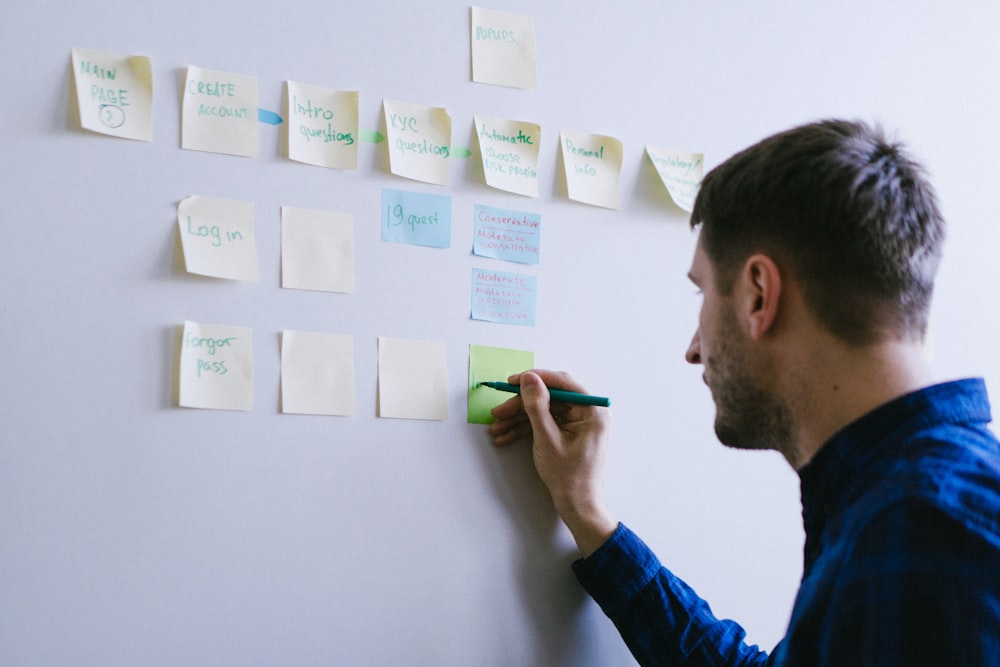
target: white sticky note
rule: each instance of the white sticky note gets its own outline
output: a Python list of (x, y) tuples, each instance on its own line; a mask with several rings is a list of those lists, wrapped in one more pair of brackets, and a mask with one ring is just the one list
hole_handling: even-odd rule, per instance
[(253, 282), (258, 281), (258, 269), (254, 227), (254, 206), (253, 202), (197, 196), (191, 196), (178, 204), (178, 222), (187, 272), (201, 275)]
[(288, 157), (292, 160), (317, 166), (348, 170), (357, 169), (358, 153), (358, 93), (353, 91), (338, 91), (318, 86), (288, 81), (288, 116), (286, 125), (288, 134)]
[(187, 72), (182, 108), (182, 148), (187, 149), (249, 157), (256, 157), (259, 149), (258, 91), (256, 77), (189, 66)]
[(538, 164), (540, 141), (540, 126), (533, 123), (496, 118), (491, 116), (475, 115), (474, 119), (486, 182), (490, 187), (536, 198), (539, 191)]
[(247, 327), (198, 323), (186, 321), (184, 325), (180, 365), (180, 384), (179, 405), (183, 407), (249, 411), (252, 406), (252, 342), (251, 329)]
[(616, 209), (620, 207), (620, 179), (623, 151), (621, 141), (611, 137), (568, 130), (562, 130), (560, 135), (561, 153), (563, 158), (569, 198), (584, 203), (607, 208)]
[(79, 48), (72, 48), (72, 62), (77, 98), (82, 128), (106, 135), (138, 140), (151, 141), (153, 132), (152, 81), (151, 63), (148, 57), (125, 55)]
[(473, 81), (524, 89), (535, 88), (537, 84), (536, 47), (533, 17), (472, 6), (471, 34), (472, 70)]
[(444, 342), (379, 337), (378, 373), (379, 416), (385, 418), (421, 419), (428, 420), (446, 420), (448, 416), (446, 350)]
[(646, 151), (649, 158), (673, 200), (678, 206), (687, 212), (691, 212), (702, 178), (704, 163), (704, 155), (700, 153), (691, 153), (659, 149), (647, 146)]
[(348, 293), (354, 292), (355, 282), (355, 271), (353, 225), (353, 215), (346, 213), (306, 209), (282, 206), (281, 211), (281, 234), (282, 288)]
[(349, 335), (285, 330), (282, 334), (281, 345), (281, 372), (282, 412), (288, 414), (303, 414), (349, 416), (355, 413), (353, 338)]
[(389, 157), (390, 171), (396, 175), (424, 182), (448, 186), (450, 173), (451, 132), (451, 118), (444, 108), (426, 106), (390, 100), (383, 100)]

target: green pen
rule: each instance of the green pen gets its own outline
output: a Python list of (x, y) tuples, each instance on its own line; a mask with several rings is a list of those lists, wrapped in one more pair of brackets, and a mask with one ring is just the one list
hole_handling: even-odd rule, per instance
[[(610, 407), (611, 403), (610, 398), (590, 395), (571, 391), (556, 389), (549, 389), (551, 400), (564, 403), (605, 407)], [(477, 386), (486, 386), (501, 391), (520, 394), (521, 390), (519, 385), (512, 384), (505, 382), (491, 382), (479, 382)]]

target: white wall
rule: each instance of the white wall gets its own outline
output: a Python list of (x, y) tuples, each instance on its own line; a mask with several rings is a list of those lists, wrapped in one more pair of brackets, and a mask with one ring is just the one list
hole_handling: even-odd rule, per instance
[[(743, 622), (752, 640), (768, 648), (782, 636), (802, 565), (797, 478), (777, 455), (730, 452), (714, 442), (710, 396), (682, 357), (694, 325), (698, 300), (684, 278), (694, 241), (683, 213), (672, 205), (642, 151), (647, 144), (705, 152), (708, 167), (775, 130), (834, 114), (881, 121), (901, 134), (933, 174), (951, 230), (934, 311), (935, 364), (942, 378), (974, 373), (1000, 385), (994, 333), (1000, 328), (996, 177), (1000, 6), (993, 2), (815, 3), (507, 2), (487, 6), (536, 16), (540, 87), (525, 92), (469, 82), (469, 5), (463, 2), (286, 2), (17, 2), (6, 6), (0, 32), (5, 101), (0, 112), (0, 288), (2, 292), (0, 438), (0, 663), (7, 665), (91, 664), (582, 665), (631, 664), (612, 625), (580, 591), (568, 567), (574, 556), (521, 447), (496, 452), (481, 427), (465, 424), (467, 352), (470, 343), (535, 350), (538, 365), (565, 368), (615, 401), (615, 434), (606, 484), (613, 509), (725, 615)], [(534, 201), (487, 188), (475, 158), (455, 161), (449, 188), (422, 185), (387, 174), (383, 148), (363, 143), (358, 172), (336, 172), (284, 160), (278, 128), (261, 125), (261, 157), (252, 160), (179, 149), (179, 86), (188, 65), (257, 75), (263, 108), (279, 110), (286, 78), (361, 92), (361, 128), (379, 129), (382, 97), (449, 108), (454, 124), (453, 144), (473, 147), (473, 113), (530, 120), (542, 125), (542, 195)], [(537, 327), (511, 327), (468, 319), (472, 207), (481, 203), (543, 214)], [(113, 139), (79, 131), (71, 102), (70, 49), (75, 46), (151, 56), (155, 81), (155, 139), (150, 143)], [(254, 327), (255, 407), (249, 414), (176, 408), (178, 327), (185, 319)], [(331, 331), (355, 336), (358, 414), (348, 419), (278, 414), (279, 330)], [(261, 276), (259, 284), (197, 279), (183, 272), (175, 223), (177, 201), (194, 194), (255, 201)], [(345, 296), (279, 289), (279, 209), (283, 205), (352, 212), (356, 220), (357, 292)], [(375, 418), (377, 336), (439, 339), (447, 343), (451, 418), (441, 424)], [(623, 207), (613, 212), (569, 202), (557, 171), (557, 136), (563, 128), (613, 135), (624, 142)], [(380, 242), (378, 210), (382, 186), (452, 195), (455, 228), (451, 250), (435, 250)]]

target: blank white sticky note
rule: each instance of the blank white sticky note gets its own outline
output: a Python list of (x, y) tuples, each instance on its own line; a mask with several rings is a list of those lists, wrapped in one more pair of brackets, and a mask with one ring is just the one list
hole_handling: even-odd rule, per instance
[(647, 145), (646, 152), (674, 202), (685, 211), (691, 212), (702, 179), (704, 156), (700, 153), (690, 153), (659, 149)]
[(474, 115), (474, 121), (479, 144), (486, 184), (491, 187), (532, 197), (537, 197), (539, 192), (538, 163), (540, 140), (540, 126), (530, 122), (508, 120), (484, 115)]
[(282, 287), (286, 288), (347, 293), (353, 293), (355, 285), (355, 271), (353, 225), (353, 215), (346, 213), (287, 207), (281, 207), (281, 229)]
[(620, 176), (623, 154), (621, 141), (611, 137), (568, 130), (562, 130), (560, 138), (561, 150), (563, 158), (569, 198), (576, 201), (606, 208), (617, 209), (620, 204)]
[(258, 268), (254, 227), (254, 206), (252, 202), (197, 196), (191, 196), (178, 204), (178, 222), (187, 272), (201, 275), (253, 282), (258, 281)]
[(182, 148), (187, 149), (249, 157), (257, 157), (259, 146), (258, 93), (256, 77), (206, 69), (190, 66), (187, 71), (182, 107)]
[(132, 56), (86, 49), (72, 48), (72, 62), (82, 128), (98, 133), (130, 139), (151, 141), (153, 132), (153, 98), (151, 62), (147, 56)]
[(349, 335), (285, 330), (282, 334), (281, 349), (281, 372), (282, 412), (289, 414), (334, 415), (345, 416), (353, 415), (355, 410), (353, 348), (353, 338)]
[(340, 169), (357, 169), (358, 151), (358, 92), (340, 91), (288, 80), (288, 116), (286, 125), (288, 134), (288, 157), (292, 160), (317, 166)]
[(188, 321), (184, 323), (180, 365), (180, 387), (179, 404), (183, 407), (249, 411), (252, 406), (252, 342), (251, 329), (247, 327), (198, 323)]
[(472, 6), (471, 43), (473, 81), (483, 83), (526, 89), (537, 86), (536, 47), (533, 17)]
[(379, 416), (385, 418), (422, 419), (427, 420), (447, 420), (448, 414), (446, 348), (444, 342), (379, 337), (378, 373)]
[(452, 127), (451, 118), (444, 108), (426, 106), (390, 100), (383, 100), (390, 170), (395, 175), (433, 184), (448, 185), (450, 174), (450, 160)]

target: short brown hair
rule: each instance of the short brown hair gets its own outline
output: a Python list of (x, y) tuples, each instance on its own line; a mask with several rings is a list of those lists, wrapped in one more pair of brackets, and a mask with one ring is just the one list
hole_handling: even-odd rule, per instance
[(881, 129), (858, 121), (824, 120), (775, 134), (729, 158), (706, 176), (693, 206), (691, 228), (701, 227), (701, 244), (716, 271), (720, 290), (727, 293), (747, 256), (762, 251), (789, 269), (800, 282), (807, 302), (817, 317), (833, 334), (851, 343), (870, 343), (887, 337), (923, 337), (945, 229), (933, 191), (920, 165), (907, 155), (902, 145), (886, 139)]

